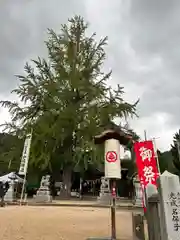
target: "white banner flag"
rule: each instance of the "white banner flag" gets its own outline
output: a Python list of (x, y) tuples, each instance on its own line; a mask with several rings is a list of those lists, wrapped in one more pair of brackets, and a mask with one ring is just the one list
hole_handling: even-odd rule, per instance
[(32, 137), (32, 133), (27, 135), (25, 140), (24, 147), (21, 160), (19, 171), (19, 175), (26, 175), (27, 171), (29, 158), (30, 150), (31, 143)]
[(121, 145), (120, 146), (120, 159), (123, 160), (131, 160), (131, 154), (130, 150), (126, 149), (125, 146)]

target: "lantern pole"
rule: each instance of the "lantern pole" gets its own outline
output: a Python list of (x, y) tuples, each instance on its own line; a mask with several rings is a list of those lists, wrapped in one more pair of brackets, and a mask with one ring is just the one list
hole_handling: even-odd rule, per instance
[(116, 179), (111, 179), (111, 197), (112, 201), (111, 206), (111, 238), (112, 240), (116, 240)]
[[(105, 178), (110, 180), (109, 181), (109, 186), (111, 193), (110, 200), (111, 198), (110, 212), (111, 210), (111, 238), (104, 238), (102, 239), (107, 239), (116, 240), (116, 209), (117, 187), (117, 179), (121, 179), (121, 174), (120, 153), (120, 144), (124, 145), (126, 146), (131, 138), (131, 136), (127, 134), (117, 127), (114, 126), (114, 125), (109, 127), (105, 130), (99, 135), (95, 137), (94, 142), (95, 140), (95, 144), (104, 144), (105, 152), (104, 164), (105, 166)], [(94, 240), (97, 239), (99, 238), (94, 238)], [(88, 239), (92, 239), (93, 238), (88, 238)]]

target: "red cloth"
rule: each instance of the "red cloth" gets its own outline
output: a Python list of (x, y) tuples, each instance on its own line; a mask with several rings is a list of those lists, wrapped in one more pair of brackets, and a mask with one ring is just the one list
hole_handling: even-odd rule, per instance
[[(158, 169), (157, 166), (156, 158), (155, 156), (153, 142), (151, 141), (144, 141), (142, 142), (135, 142), (134, 145), (134, 149), (136, 157), (136, 163), (138, 171), (138, 175), (139, 177), (142, 190), (144, 197), (144, 190), (148, 184), (149, 182), (157, 187), (157, 179), (159, 175)], [(144, 202), (143, 200), (143, 206), (145, 210)]]

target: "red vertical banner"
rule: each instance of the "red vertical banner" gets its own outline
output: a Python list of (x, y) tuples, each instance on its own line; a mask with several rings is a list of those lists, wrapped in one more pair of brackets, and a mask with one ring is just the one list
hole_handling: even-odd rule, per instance
[[(143, 142), (136, 142), (134, 145), (134, 149), (136, 157), (136, 163), (138, 171), (138, 175), (139, 177), (142, 190), (144, 197), (144, 190), (149, 183), (154, 185), (157, 186), (157, 179), (159, 175), (158, 169), (157, 166), (156, 158), (155, 156), (153, 142), (151, 141), (145, 141)], [(143, 204), (144, 206), (144, 202), (143, 200)]]
[(156, 186), (157, 186), (156, 180), (159, 175), (157, 166), (156, 159), (154, 151), (153, 142), (151, 141), (146, 141), (142, 142), (136, 142), (134, 145), (134, 149), (136, 157), (136, 162), (138, 170), (138, 171), (139, 178), (142, 186), (143, 184), (145, 188), (149, 182), (150, 183)]

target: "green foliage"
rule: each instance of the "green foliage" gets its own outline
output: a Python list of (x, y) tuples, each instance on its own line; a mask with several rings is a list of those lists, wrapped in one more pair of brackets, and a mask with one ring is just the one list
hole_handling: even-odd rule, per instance
[(159, 164), (161, 173), (162, 173), (166, 170), (167, 170), (172, 173), (175, 173), (175, 170), (173, 162), (173, 157), (171, 151), (167, 151), (163, 152), (157, 151), (158, 155)]
[[(131, 153), (131, 159), (134, 163), (135, 162), (135, 157), (134, 146), (134, 142), (139, 141), (140, 137), (131, 129), (128, 129), (128, 133), (132, 136), (132, 141), (130, 141), (126, 147), (128, 151), (129, 150)], [(136, 165), (137, 164), (131, 163), (134, 164), (134, 171), (136, 171)]]
[(107, 36), (96, 43), (95, 34), (92, 34), (89, 38), (86, 33), (88, 26), (81, 17), (77, 16), (69, 20), (68, 24), (62, 25), (61, 34), (56, 34), (53, 30), (49, 30), (49, 38), (46, 44), (48, 52), (48, 60), (40, 58), (33, 60), (31, 65), (25, 64), (25, 76), (17, 76), (20, 82), (19, 87), (13, 91), (19, 98), (24, 105), (23, 107), (15, 102), (5, 101), (1, 102), (3, 106), (8, 108), (12, 117), (11, 123), (6, 123), (5, 126), (10, 132), (16, 132), (16, 134), (23, 136), (33, 128), (33, 138), (31, 152), (31, 163), (43, 169), (47, 168), (51, 169), (56, 167), (63, 169), (67, 167), (84, 169), (88, 166), (87, 162), (94, 164), (101, 162), (103, 158), (102, 149), (93, 145), (93, 137), (101, 131), (101, 127), (107, 124), (116, 117), (126, 117), (135, 115), (137, 102), (133, 104), (129, 104), (123, 100), (123, 89), (119, 84), (115, 90), (107, 85), (107, 81), (111, 75), (111, 71), (103, 74), (102, 69), (106, 56), (104, 48), (107, 44)]
[(173, 163), (175, 167), (178, 174), (180, 174), (180, 157), (178, 151), (178, 147), (180, 143), (180, 137), (179, 133), (175, 133), (174, 137), (173, 138), (173, 144), (171, 146), (171, 153), (173, 157)]
[(17, 171), (19, 167), (20, 163), (21, 155), (22, 151), (23, 143), (22, 139), (21, 139), (16, 136), (11, 135), (6, 133), (1, 133), (0, 136), (0, 171), (1, 173), (5, 173), (13, 171)]
[(131, 177), (134, 173), (136, 170), (136, 165), (135, 161), (127, 160), (122, 160), (121, 163), (121, 167), (125, 169), (128, 169), (128, 177)]

